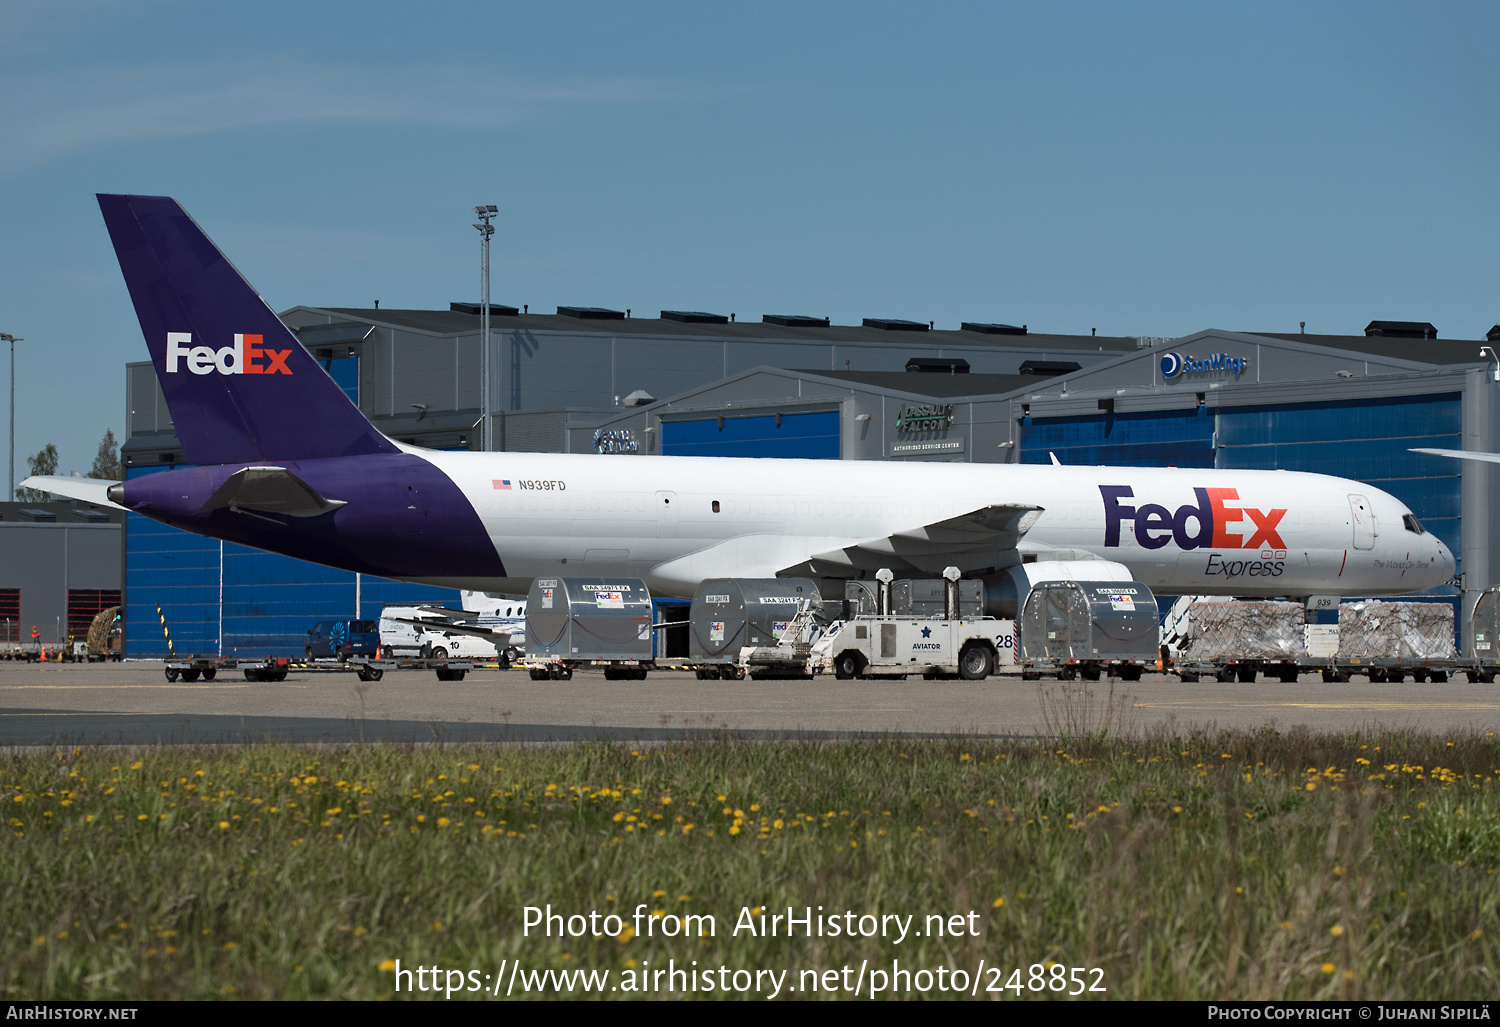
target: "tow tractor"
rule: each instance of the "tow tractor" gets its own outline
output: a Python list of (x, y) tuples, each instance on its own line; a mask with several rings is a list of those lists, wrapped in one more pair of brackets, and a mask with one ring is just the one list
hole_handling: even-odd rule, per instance
[[(891, 571), (882, 567), (875, 576), (879, 584), (879, 613), (833, 622), (809, 647), (810, 664), (816, 672), (829, 673), (842, 680), (860, 677), (900, 677), (919, 672), (927, 679), (958, 676), (968, 680), (983, 680), (1000, 667), (1015, 665), (1015, 621), (988, 617), (962, 618), (953, 615), (935, 619), (891, 616)], [(958, 583), (961, 574), (957, 567), (945, 568), (945, 613), (956, 614), (959, 608)]]

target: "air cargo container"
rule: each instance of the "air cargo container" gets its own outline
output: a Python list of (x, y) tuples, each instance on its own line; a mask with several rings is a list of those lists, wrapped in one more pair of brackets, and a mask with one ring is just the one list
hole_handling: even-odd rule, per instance
[(643, 679), (654, 665), (653, 606), (649, 589), (641, 578), (595, 577), (537, 578), (527, 598), (526, 615), (527, 652), (525, 661), (532, 679), (568, 679), (579, 666), (602, 666), (607, 679)]

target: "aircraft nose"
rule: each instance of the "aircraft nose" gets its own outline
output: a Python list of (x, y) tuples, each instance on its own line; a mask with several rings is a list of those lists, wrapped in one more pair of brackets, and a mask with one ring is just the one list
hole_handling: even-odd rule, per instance
[(1448, 581), (1454, 576), (1456, 569), (1456, 561), (1452, 553), (1444, 543), (1438, 540), (1438, 563), (1442, 571), (1442, 581)]

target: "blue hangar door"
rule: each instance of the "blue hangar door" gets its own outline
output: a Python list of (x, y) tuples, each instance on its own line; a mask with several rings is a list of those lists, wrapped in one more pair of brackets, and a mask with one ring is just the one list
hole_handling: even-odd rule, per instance
[(663, 421), (662, 455), (840, 459), (840, 413), (834, 410), (805, 413), (712, 417), (702, 419)]

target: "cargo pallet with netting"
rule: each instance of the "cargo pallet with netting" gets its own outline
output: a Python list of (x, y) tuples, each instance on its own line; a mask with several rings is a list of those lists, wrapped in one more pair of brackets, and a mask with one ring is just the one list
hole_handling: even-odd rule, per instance
[(1337, 625), (1308, 623), (1302, 603), (1268, 600), (1227, 600), (1209, 597), (1187, 597), (1177, 602), (1162, 628), (1165, 666), (1187, 682), (1215, 676), (1221, 681), (1252, 682), (1261, 674), (1291, 683), (1304, 673), (1319, 673), (1327, 682), (1342, 682), (1357, 674), (1376, 682), (1443, 682), (1456, 673), (1466, 673), (1470, 680), (1492, 682), (1496, 667), (1458, 654), (1454, 644), (1454, 608), (1446, 602), (1394, 602), (1371, 600), (1339, 604)]

